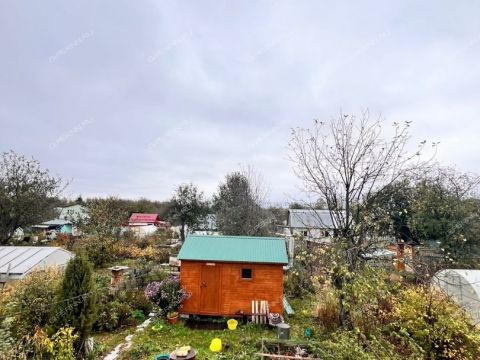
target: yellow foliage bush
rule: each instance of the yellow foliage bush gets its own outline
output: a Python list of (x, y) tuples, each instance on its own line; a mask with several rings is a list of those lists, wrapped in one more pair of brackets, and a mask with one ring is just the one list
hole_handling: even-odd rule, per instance
[(321, 291), (321, 295), (322, 295), (319, 299), (315, 309), (315, 315), (321, 327), (327, 330), (332, 330), (336, 328), (338, 324), (339, 320), (339, 302), (337, 296), (334, 289), (330, 285), (325, 285)]
[(470, 323), (469, 319), (462, 309), (454, 303), (444, 294), (430, 287), (411, 287), (404, 289), (395, 302), (393, 312), (395, 319), (393, 326), (403, 338), (420, 347), (425, 353), (427, 359), (478, 359), (480, 355), (480, 335)]
[(35, 358), (42, 359), (74, 360), (75, 360), (74, 349), (74, 343), (78, 336), (79, 335), (74, 334), (74, 329), (70, 327), (61, 327), (53, 336), (49, 337), (43, 329), (37, 327), (33, 336), (28, 336), (24, 339), (27, 343), (32, 345), (35, 353)]
[(134, 259), (157, 260), (164, 260), (167, 252), (163, 249), (157, 249), (152, 246), (148, 246), (143, 249), (134, 245), (129, 245), (115, 244), (113, 249), (114, 253), (117, 258)]
[(4, 316), (8, 318), (12, 334), (18, 337), (32, 333), (37, 325), (42, 327), (49, 322), (52, 308), (52, 299), (55, 298), (62, 276), (61, 272), (55, 268), (47, 268), (45, 271), (35, 270), (24, 278), (9, 284), (7, 289), (0, 294), (0, 316)]
[[(377, 359), (423, 359), (428, 360), (439, 359), (480, 360), (480, 333), (471, 324), (470, 320), (461, 308), (444, 294), (428, 286), (410, 285), (401, 284), (397, 281), (390, 281), (387, 272), (367, 267), (352, 275), (349, 282), (345, 283), (342, 289), (333, 291), (331, 287), (326, 286), (320, 291), (316, 314), (322, 327), (330, 331), (335, 329), (334, 319), (338, 314), (338, 300), (342, 297), (348, 323), (344, 328), (339, 328), (335, 334), (330, 337), (331, 343), (339, 359), (350, 359), (347, 349), (352, 345), (353, 337), (359, 342), (367, 355), (374, 354)], [(339, 349), (345, 350), (345, 357), (338, 355)], [(322, 344), (324, 349), (327, 344)]]

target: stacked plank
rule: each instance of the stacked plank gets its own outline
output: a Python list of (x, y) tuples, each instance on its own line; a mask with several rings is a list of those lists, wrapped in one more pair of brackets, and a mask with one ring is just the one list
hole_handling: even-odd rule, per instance
[(256, 300), (252, 300), (252, 322), (258, 324), (268, 324), (268, 320), (269, 308), (268, 301), (262, 300), (260, 301)]

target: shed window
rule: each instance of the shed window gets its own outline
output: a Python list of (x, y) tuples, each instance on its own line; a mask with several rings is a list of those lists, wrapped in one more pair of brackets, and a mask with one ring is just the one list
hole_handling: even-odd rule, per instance
[(252, 279), (252, 269), (248, 268), (243, 268), (241, 273), (242, 277), (242, 279)]

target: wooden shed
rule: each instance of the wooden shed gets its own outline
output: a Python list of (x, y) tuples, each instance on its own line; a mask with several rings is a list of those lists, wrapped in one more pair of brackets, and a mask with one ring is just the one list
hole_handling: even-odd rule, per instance
[(180, 282), (192, 296), (182, 304), (181, 313), (188, 314), (220, 316), (229, 316), (252, 315), (251, 305), (253, 300), (268, 301), (270, 312), (283, 313), (283, 268), (288, 262), (285, 239), (272, 237), (215, 236), (188, 235), (178, 256), (181, 261), (180, 274)]

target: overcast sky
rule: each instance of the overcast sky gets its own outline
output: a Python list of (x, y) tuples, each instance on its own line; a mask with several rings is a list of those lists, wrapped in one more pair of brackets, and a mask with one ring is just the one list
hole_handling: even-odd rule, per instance
[(0, 150), (12, 150), (33, 156), (52, 172), (72, 181), (65, 195), (141, 197), (162, 200), (170, 197), (176, 184), (193, 181), (210, 195), (226, 173), (252, 164), (269, 185), (271, 202), (283, 202), (296, 195), (297, 181), (286, 158), (290, 129), (297, 126), (309, 126), (314, 118), (328, 119), (340, 112), (357, 113), (368, 107), (372, 114), (382, 113), (388, 122), (412, 121), (413, 140), (440, 141), (438, 159), (465, 171), (480, 172), (480, 1), (301, 1), (297, 0), (219, 1), (42, 1), (0, 0)]

